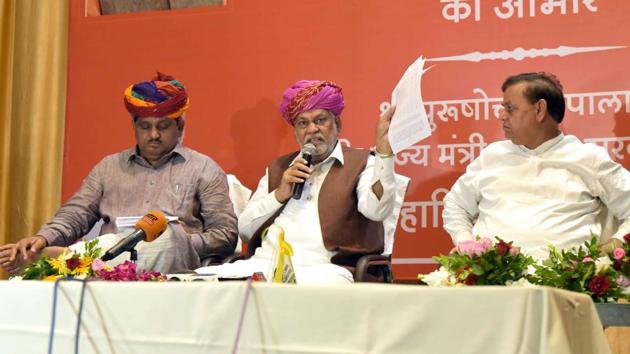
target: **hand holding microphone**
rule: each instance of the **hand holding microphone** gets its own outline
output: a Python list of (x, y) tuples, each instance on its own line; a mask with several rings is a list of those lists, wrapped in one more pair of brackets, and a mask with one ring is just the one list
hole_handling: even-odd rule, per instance
[(305, 180), (309, 178), (312, 171), (310, 168), (312, 158), (315, 153), (316, 149), (314, 145), (310, 143), (306, 143), (303, 147), (298, 158), (295, 161), (283, 174), (282, 179), (278, 188), (275, 193), (276, 198), (279, 202), (284, 203), (292, 197), (300, 200)]
[[(306, 162), (306, 166), (310, 168), (313, 155), (315, 153), (316, 149), (314, 145), (310, 143), (306, 143), (303, 147), (301, 151), (301, 156)], [(294, 184), (293, 199), (299, 200), (301, 197), (304, 185), (304, 181)]]
[(141, 241), (151, 242), (161, 235), (167, 229), (167, 221), (165, 215), (160, 211), (155, 210), (150, 212), (141, 218), (135, 225), (136, 230), (109, 249), (105, 253), (100, 259), (104, 261), (108, 261), (123, 253), (131, 250)]

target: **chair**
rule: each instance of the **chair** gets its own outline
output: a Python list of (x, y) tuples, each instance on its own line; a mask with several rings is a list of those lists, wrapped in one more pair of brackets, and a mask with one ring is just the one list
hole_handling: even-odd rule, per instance
[(375, 254), (362, 256), (357, 262), (354, 274), (354, 278), (355, 282), (378, 282), (393, 283), (393, 276), (391, 268), (391, 256), (395, 239), (395, 234), (401, 209), (410, 180), (410, 178), (401, 175), (395, 174), (396, 194), (394, 208), (391, 215), (383, 222), (384, 232), (384, 252), (381, 254)]

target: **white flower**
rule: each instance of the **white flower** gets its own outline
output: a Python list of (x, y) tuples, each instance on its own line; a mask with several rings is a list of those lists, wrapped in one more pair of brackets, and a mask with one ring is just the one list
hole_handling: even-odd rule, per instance
[(521, 278), (516, 281), (512, 281), (510, 280), (506, 281), (505, 285), (508, 287), (532, 287), (536, 286), (528, 281), (524, 276), (523, 278)]
[(452, 286), (456, 284), (456, 281), (453, 275), (444, 267), (440, 267), (440, 268), (428, 274), (424, 275), (420, 275), (419, 278), (429, 286), (434, 287), (439, 287)]
[(630, 285), (629, 287), (621, 288), (623, 289), (622, 292), (624, 295), (630, 296)]
[(14, 276), (8, 279), (11, 281), (19, 281), (23, 280), (23, 277), (21, 276)]
[(612, 262), (608, 256), (603, 256), (605, 257), (601, 257), (596, 260), (595, 259), (596, 274), (600, 274), (602, 272), (607, 270), (613, 264)]

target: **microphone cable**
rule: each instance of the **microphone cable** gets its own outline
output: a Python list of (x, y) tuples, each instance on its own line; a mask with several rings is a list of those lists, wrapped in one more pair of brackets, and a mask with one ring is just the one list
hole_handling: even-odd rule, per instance
[(241, 310), (239, 321), (235, 338), (231, 354), (236, 354), (237, 352), (239, 342), (241, 333), (243, 329), (244, 317), (246, 312), (249, 296), (253, 289), (252, 278), (250, 277), (246, 283), (246, 290), (244, 300), (242, 305)]
[(85, 291), (88, 280), (87, 279), (65, 278), (59, 278), (55, 280), (53, 291), (53, 296), (52, 311), (50, 331), (48, 345), (48, 349), (47, 354), (53, 354), (53, 346), (54, 336), (56, 325), (56, 319), (58, 292), (59, 284), (63, 281), (78, 281), (82, 283), (78, 313), (77, 314), (77, 320), (75, 332), (74, 354), (79, 354), (80, 324), (81, 326), (83, 308)]

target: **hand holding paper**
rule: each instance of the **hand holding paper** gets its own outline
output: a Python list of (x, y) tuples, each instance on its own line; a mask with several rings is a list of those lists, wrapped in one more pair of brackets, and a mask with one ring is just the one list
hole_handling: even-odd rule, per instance
[(391, 106), (387, 111), (382, 114), (377, 125), (376, 136), (376, 141), (375, 148), (377, 153), (385, 155), (389, 155), (393, 154), (392, 148), (389, 142), (389, 130), (391, 123), (391, 121), (396, 109), (395, 106)]

